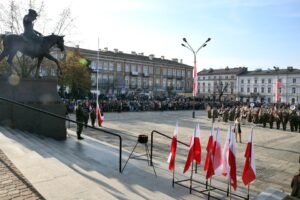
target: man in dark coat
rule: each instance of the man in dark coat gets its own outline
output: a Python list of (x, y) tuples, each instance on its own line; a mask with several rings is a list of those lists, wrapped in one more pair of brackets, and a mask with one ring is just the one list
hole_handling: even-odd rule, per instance
[(291, 194), (292, 197), (300, 198), (300, 169), (299, 167), (299, 171), (298, 175), (296, 175), (294, 176), (292, 181), (291, 184), (292, 191)]
[(84, 115), (82, 107), (82, 103), (80, 102), (79, 101), (76, 111), (76, 121), (79, 122), (81, 122), (79, 123), (81, 124), (77, 123), (77, 137), (80, 141), (81, 140), (85, 138), (81, 137), (81, 133), (83, 129)]

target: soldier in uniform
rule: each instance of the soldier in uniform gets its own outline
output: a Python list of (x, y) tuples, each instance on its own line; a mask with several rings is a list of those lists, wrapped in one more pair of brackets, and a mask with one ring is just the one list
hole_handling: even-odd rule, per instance
[(78, 102), (78, 105), (76, 111), (76, 121), (79, 122), (81, 122), (79, 123), (81, 124), (77, 123), (77, 136), (78, 140), (81, 140), (85, 138), (81, 137), (81, 133), (83, 129), (84, 115), (82, 107), (82, 103), (80, 102)]
[(229, 111), (229, 121), (234, 121), (235, 107), (231, 107)]
[(291, 132), (297, 131), (297, 114), (295, 110), (295, 107), (293, 110), (293, 108), (291, 109), (290, 110), (290, 118), (289, 116), (290, 122), (290, 128)]
[(289, 114), (288, 107), (284, 108), (283, 107), (282, 117), (282, 121), (283, 129), (285, 132), (286, 128), (286, 125), (289, 120)]
[(247, 119), (248, 123), (251, 123), (252, 121), (252, 117), (254, 109), (249, 107), (248, 108)]
[(229, 114), (229, 109), (230, 108), (226, 107), (223, 114), (223, 120), (224, 122), (228, 122)]
[(273, 112), (273, 113), (275, 121), (276, 121), (276, 128), (279, 129), (280, 129), (280, 124), (282, 120), (282, 113), (281, 109), (278, 110), (275, 106)]
[(214, 106), (212, 110), (212, 115), (213, 121), (212, 122), (214, 123), (216, 118), (218, 117), (218, 111), (216, 107)]
[(270, 107), (268, 110), (268, 117), (269, 121), (270, 129), (273, 129), (273, 124), (275, 120), (274, 113), (273, 112), (274, 108)]

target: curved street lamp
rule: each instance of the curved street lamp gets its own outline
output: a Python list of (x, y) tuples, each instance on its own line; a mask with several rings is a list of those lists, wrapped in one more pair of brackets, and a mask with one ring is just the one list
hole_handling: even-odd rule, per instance
[(201, 49), (207, 45), (207, 43), (212, 39), (210, 38), (209, 38), (195, 51), (191, 46), (186, 39), (187, 38), (183, 38), (183, 40), (184, 44), (183, 42), (181, 45), (189, 50), (193, 53), (194, 57), (194, 73), (193, 80), (194, 78), (193, 83), (193, 110), (192, 117), (195, 118), (195, 98), (197, 91), (197, 71), (196, 60), (196, 56), (200, 49)]

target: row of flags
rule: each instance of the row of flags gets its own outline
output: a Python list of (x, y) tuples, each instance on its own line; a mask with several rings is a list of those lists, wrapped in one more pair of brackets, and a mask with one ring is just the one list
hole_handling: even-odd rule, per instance
[[(217, 129), (216, 134), (213, 126), (211, 131), (206, 148), (206, 156), (204, 166), (204, 171), (206, 171), (206, 179), (212, 178), (212, 176), (217, 175), (222, 175), (228, 177), (231, 185), (235, 191), (237, 187), (236, 168), (236, 157), (235, 134), (229, 126), (225, 143), (222, 151), (221, 147), (220, 134), (220, 128)], [(256, 179), (256, 171), (254, 154), (253, 141), (253, 128), (250, 134), (244, 156), (245, 156), (245, 162), (243, 171), (242, 176), (242, 180), (245, 185), (249, 184)], [(195, 127), (190, 143), (188, 156), (184, 168), (183, 173), (185, 173), (189, 168), (194, 159), (199, 166), (201, 162), (201, 153), (200, 132), (200, 128), (199, 124)], [(178, 130), (178, 124), (177, 122), (174, 132), (170, 149), (170, 153), (168, 161), (169, 165), (169, 170), (173, 171), (175, 167), (175, 159), (177, 146)]]

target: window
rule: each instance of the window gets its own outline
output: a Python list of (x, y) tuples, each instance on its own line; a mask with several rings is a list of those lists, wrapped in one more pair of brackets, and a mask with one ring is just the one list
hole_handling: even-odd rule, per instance
[(282, 88), (279, 88), (280, 92), (281, 94), (282, 92)]
[(189, 70), (187, 75), (189, 79), (190, 77), (191, 79), (192, 75), (191, 70), (190, 72)]
[(153, 85), (153, 81), (150, 77), (149, 82), (149, 87), (152, 87)]
[(247, 80), (248, 84), (250, 84), (250, 79)]
[(125, 76), (125, 85), (128, 86), (129, 86), (129, 76)]
[(261, 88), (261, 93), (264, 93), (264, 87)]
[(172, 69), (168, 69), (168, 74), (166, 75), (171, 76), (172, 76)]
[(137, 68), (138, 73), (141, 74), (142, 72), (142, 66), (140, 65), (138, 65)]
[(125, 72), (130, 72), (130, 65), (129, 64), (125, 64)]
[(160, 67), (155, 67), (155, 73), (156, 75), (160, 75)]
[(271, 93), (271, 89), (272, 88), (268, 87), (268, 93)]
[(296, 83), (296, 78), (293, 78), (293, 83)]
[(296, 92), (296, 88), (294, 86), (292, 89), (292, 94), (295, 94)]
[(203, 77), (203, 80), (205, 80), (205, 77)]
[(205, 88), (203, 88), (203, 92), (205, 92)]
[(248, 86), (247, 90), (248, 94), (250, 92), (250, 88)]
[(148, 78), (144, 78), (143, 80), (143, 84), (144, 88), (147, 88), (148, 86)]
[(244, 84), (244, 79), (241, 79), (241, 84)]
[(108, 69), (108, 62), (104, 62), (103, 67), (103, 68), (106, 72)]
[(131, 72), (137, 72), (137, 66), (135, 65), (131, 65)]
[(255, 78), (254, 83), (257, 84), (257, 79), (256, 80)]
[(218, 77), (214, 76), (214, 80), (215, 79)]
[(166, 88), (167, 84), (167, 79), (165, 77), (163, 80), (163, 87)]
[(235, 78), (233, 74), (231, 77), (231, 79), (234, 79)]
[(254, 89), (254, 93), (257, 93), (257, 88), (255, 87)]
[(119, 72), (123, 71), (122, 66), (122, 64), (121, 63), (117, 63), (117, 71)]
[(208, 80), (210, 80), (210, 78), (212, 77), (208, 76)]
[(265, 80), (263, 79), (261, 81), (264, 85)]
[(268, 82), (269, 84), (273, 82), (272, 81), (271, 79), (268, 79)]
[[(153, 67), (151, 66), (149, 66), (149, 74), (153, 74)], [(150, 86), (150, 81), (149, 84)]]
[(225, 79), (228, 79), (228, 76), (225, 76)]
[(173, 69), (173, 75), (175, 78), (176, 74), (176, 69)]
[(185, 77), (185, 70), (182, 70), (182, 76)]
[(163, 76), (166, 76), (167, 74), (167, 69), (165, 68), (163, 68)]
[(148, 72), (148, 66), (143, 66), (143, 73), (146, 75), (150, 74)]
[(114, 63), (113, 62), (109, 62), (109, 69), (110, 71), (114, 71)]
[(177, 77), (181, 77), (181, 70), (177, 70)]
[(138, 88), (141, 88), (142, 84), (142, 81), (140, 76), (139, 78), (138, 76), (137, 81)]
[(241, 92), (243, 93), (244, 92), (244, 88), (242, 86), (241, 88)]
[(156, 78), (155, 82), (155, 86), (158, 87), (160, 86), (160, 78)]

